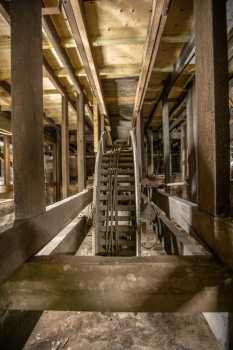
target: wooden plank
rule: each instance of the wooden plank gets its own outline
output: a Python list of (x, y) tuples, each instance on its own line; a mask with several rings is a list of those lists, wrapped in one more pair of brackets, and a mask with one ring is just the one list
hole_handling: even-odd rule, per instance
[(87, 218), (84, 216), (77, 216), (48, 243), (36, 256), (42, 256), (54, 254), (67, 254), (74, 255), (79, 248), (88, 231), (89, 225), (87, 225)]
[(230, 167), (229, 163), (230, 155), (230, 142), (228, 92), (228, 59), (227, 52), (226, 7), (224, 1), (206, 0), (207, 1), (198, 0), (194, 2), (196, 49), (196, 79), (198, 126), (198, 202), (201, 210), (213, 215), (228, 215), (230, 204), (229, 198), (230, 194)]
[(70, 183), (69, 176), (69, 131), (68, 110), (68, 100), (66, 95), (62, 96), (62, 125), (61, 132), (62, 152), (62, 195), (65, 199), (68, 195), (69, 183)]
[(17, 219), (22, 219), (32, 217), (41, 214), (45, 209), (44, 161), (43, 156), (43, 112), (42, 67), (43, 62), (42, 55), (41, 2), (29, 2), (25, 0), (20, 1), (14, 0), (11, 3), (11, 15), (12, 19), (11, 28), (11, 38), (12, 42), (11, 49), (12, 75), (12, 120), (13, 142), (13, 155), (15, 214)]
[(187, 232), (195, 235), (208, 245), (208, 246), (222, 261), (233, 269), (233, 239), (232, 235), (233, 229), (233, 225), (231, 219), (224, 219), (215, 217), (198, 209), (198, 205), (174, 196), (169, 196), (166, 192), (155, 190), (153, 193), (153, 201), (165, 212), (167, 216), (179, 225), (183, 229)]
[(165, 184), (166, 184), (170, 183), (171, 169), (170, 170), (171, 165), (170, 156), (170, 142), (169, 123), (169, 107), (168, 103), (167, 98), (164, 98), (163, 102), (162, 117), (162, 122), (163, 142), (163, 152), (164, 164)]
[(90, 43), (89, 41), (84, 12), (83, 6), (81, 1), (68, 0), (63, 3), (63, 7), (67, 17), (72, 33), (74, 38), (86, 72), (90, 83), (98, 102), (100, 113), (104, 115), (108, 120), (106, 107), (104, 101), (102, 90), (101, 82), (98, 75), (96, 66), (94, 61)]
[(10, 280), (0, 287), (0, 309), (40, 310), (63, 310), (113, 312), (181, 312), (185, 313), (233, 311), (233, 282), (232, 273), (212, 258), (206, 257), (176, 257), (172, 256), (124, 258), (83, 257), (63, 256), (35, 257), (15, 273)]
[(46, 208), (46, 212), (36, 217), (17, 223), (11, 228), (1, 233), (0, 238), (0, 263), (1, 267), (0, 274), (0, 283), (7, 279), (11, 274), (27, 260), (35, 254), (41, 249), (62, 229), (92, 201), (92, 189), (89, 189), (54, 204)]
[(98, 152), (99, 138), (100, 140), (99, 129), (99, 114), (97, 101), (95, 97), (93, 99), (93, 124), (94, 128), (93, 132), (94, 140), (94, 152), (96, 153)]
[(85, 135), (84, 114), (84, 98), (83, 94), (80, 94), (77, 101), (77, 158), (78, 180), (78, 188), (79, 192), (83, 191), (86, 185), (86, 140)]
[(145, 47), (141, 72), (138, 83), (135, 101), (133, 114), (136, 119), (137, 115), (141, 110), (151, 75), (157, 55), (161, 39), (165, 26), (168, 14), (168, 11), (171, 0), (153, 0), (152, 9), (152, 13), (146, 42)]

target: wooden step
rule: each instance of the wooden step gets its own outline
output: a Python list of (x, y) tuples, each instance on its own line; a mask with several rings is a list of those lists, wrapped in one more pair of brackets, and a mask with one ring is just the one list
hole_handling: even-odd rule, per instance
[[(120, 201), (128, 201), (133, 200), (135, 199), (135, 195), (133, 194), (124, 194), (122, 195), (117, 195), (117, 200)], [(99, 200), (104, 201), (109, 199), (109, 195), (107, 194), (100, 194), (99, 199)]]
[[(125, 211), (130, 212), (134, 212), (135, 210), (135, 205), (133, 202), (132, 205), (118, 205), (118, 206), (117, 210), (120, 211), (124, 212)], [(100, 210), (103, 211), (105, 211), (110, 208), (107, 208), (107, 205), (101, 204), (100, 206)]]
[[(118, 169), (118, 175), (127, 175), (132, 174), (133, 176), (134, 172), (134, 169), (120, 169), (122, 168)], [(111, 171), (110, 169), (101, 169), (100, 174), (103, 175), (109, 175)], [(113, 171), (112, 172), (113, 174)]]
[[(134, 164), (132, 163), (123, 163), (119, 162), (118, 164), (118, 168), (133, 168), (134, 166)], [(114, 167), (112, 163), (110, 167), (110, 163), (108, 163), (102, 162), (101, 169), (106, 168), (116, 169), (116, 168), (115, 164)]]
[[(133, 221), (133, 222), (135, 221), (135, 217), (130, 215), (130, 213), (128, 216), (124, 215), (125, 216), (117, 216), (117, 221), (121, 222), (126, 221)], [(106, 216), (100, 216), (100, 219), (99, 217), (100, 222), (106, 221), (107, 220)]]
[[(135, 186), (133, 185), (120, 185), (122, 186), (117, 186), (117, 191), (120, 192), (130, 192), (134, 190), (135, 188)], [(108, 191), (110, 190), (109, 185), (101, 185), (100, 187), (100, 191)]]
[[(133, 226), (118, 225), (117, 228), (119, 234), (124, 233), (132, 233), (130, 232), (134, 233), (135, 229), (135, 227)], [(107, 230), (107, 226), (100, 226), (99, 229), (100, 232), (106, 232)], [(111, 231), (111, 227), (115, 228), (115, 225), (111, 225), (113, 226), (109, 226), (109, 232)]]
[[(122, 175), (124, 176), (118, 176), (117, 178), (117, 182), (120, 183), (133, 183), (134, 181), (134, 176), (130, 175), (128, 176)], [(109, 180), (110, 179), (106, 176), (101, 176), (100, 181), (100, 183), (107, 183)]]

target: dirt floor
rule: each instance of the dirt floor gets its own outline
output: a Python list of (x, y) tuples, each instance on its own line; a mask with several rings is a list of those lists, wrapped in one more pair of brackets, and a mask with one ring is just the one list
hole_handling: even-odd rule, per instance
[[(163, 313), (108, 313), (62, 312), (51, 312), (45, 311), (33, 331), (23, 350), (59, 350), (63, 349), (70, 350), (215, 350), (220, 349), (203, 316), (201, 315), (187, 315)], [(83, 243), (77, 255), (83, 256), (92, 255), (92, 230), (90, 232)], [(143, 255), (157, 255), (159, 249), (157, 245), (152, 243), (154, 239), (152, 236), (151, 240), (147, 237), (144, 246), (151, 249), (143, 249)]]

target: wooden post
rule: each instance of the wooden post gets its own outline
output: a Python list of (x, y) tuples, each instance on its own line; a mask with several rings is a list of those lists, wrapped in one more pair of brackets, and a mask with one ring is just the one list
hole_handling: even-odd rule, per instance
[(169, 183), (170, 181), (171, 170), (170, 153), (170, 142), (169, 123), (169, 109), (167, 97), (164, 97), (163, 100), (162, 119), (163, 139), (163, 146), (164, 164), (165, 184), (165, 185)]
[(144, 159), (145, 155), (144, 142), (144, 122), (142, 114), (141, 113), (137, 115), (136, 134), (136, 140), (137, 146), (138, 160), (140, 173), (140, 177), (143, 178), (145, 174), (145, 170), (144, 163), (145, 165)]
[(189, 200), (193, 202), (197, 202), (197, 131), (197, 120), (196, 105), (196, 101), (195, 97), (196, 95), (195, 88), (194, 84), (190, 89), (188, 93), (187, 101), (186, 106), (187, 124), (186, 122), (187, 128), (187, 179), (188, 177), (187, 184), (187, 195)]
[(149, 176), (153, 176), (154, 172), (154, 138), (152, 130), (148, 130), (147, 133), (148, 142), (149, 146), (149, 159), (148, 170), (148, 174)]
[(98, 145), (100, 137), (99, 136), (99, 114), (97, 100), (94, 96), (93, 98), (93, 118), (94, 126), (93, 124), (94, 129), (93, 134), (94, 132), (94, 152), (97, 153), (98, 149)]
[(100, 118), (101, 118), (100, 124), (101, 122), (101, 129), (100, 127), (101, 131), (101, 135), (104, 131), (105, 129), (105, 117), (102, 113)]
[(4, 136), (4, 183), (6, 187), (7, 190), (10, 185), (11, 180), (10, 165), (10, 137), (8, 136)]
[(64, 199), (68, 196), (69, 180), (69, 131), (68, 102), (68, 98), (66, 95), (62, 96), (62, 195)]
[(11, 8), (11, 43), (12, 87), (12, 120), (13, 142), (13, 156), (15, 211), (16, 219), (23, 219), (40, 215), (45, 209), (44, 159), (43, 158), (43, 106), (42, 83), (42, 24), (41, 20), (42, 6), (41, 1), (16, 0), (12, 0), (10, 4)]
[(186, 184), (187, 170), (187, 140), (186, 127), (186, 123), (184, 122), (181, 126), (181, 181), (184, 182), (183, 191), (183, 198), (186, 199), (187, 199), (187, 188)]
[(211, 0), (194, 0), (195, 25), (196, 47), (196, 84), (198, 107), (197, 105), (198, 115), (198, 202), (200, 209), (210, 214), (215, 215), (227, 216), (229, 212), (230, 203), (229, 199), (230, 195), (230, 143), (228, 95), (228, 66), (227, 43), (226, 20), (226, 6), (225, 1)]
[(85, 136), (84, 112), (84, 98), (83, 94), (79, 94), (78, 96), (77, 103), (77, 151), (77, 155), (78, 183), (78, 191), (80, 192), (84, 190), (86, 185), (86, 159), (85, 155), (86, 151)]

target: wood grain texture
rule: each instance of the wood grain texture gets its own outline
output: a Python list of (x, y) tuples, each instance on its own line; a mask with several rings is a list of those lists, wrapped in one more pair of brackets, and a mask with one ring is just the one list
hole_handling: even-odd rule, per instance
[(0, 309), (42, 310), (63, 310), (86, 311), (117, 312), (179, 312), (194, 313), (208, 311), (233, 311), (233, 305), (232, 293), (233, 289), (233, 276), (228, 270), (211, 258), (207, 257), (170, 257), (166, 256), (139, 258), (120, 258), (53, 256), (34, 258), (15, 273), (10, 280), (0, 287)]

